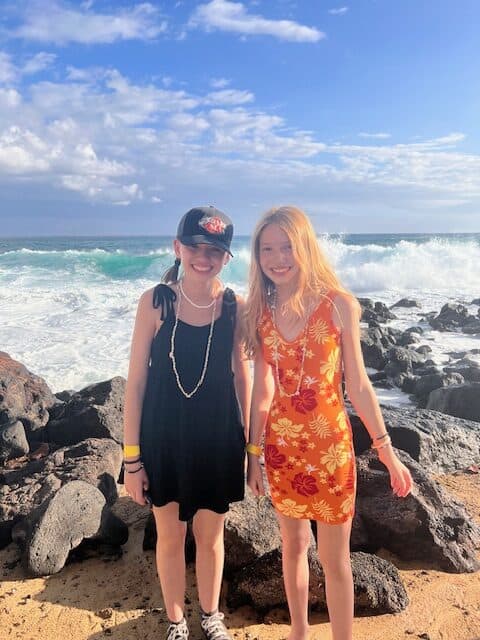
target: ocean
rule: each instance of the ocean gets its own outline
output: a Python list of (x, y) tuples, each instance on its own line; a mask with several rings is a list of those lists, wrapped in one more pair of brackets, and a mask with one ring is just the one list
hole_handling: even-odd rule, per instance
[[(39, 238), (0, 238), (0, 348), (45, 379), (54, 392), (75, 389), (118, 375), (126, 376), (132, 330), (138, 298), (143, 291), (159, 282), (164, 271), (173, 263), (172, 237), (43, 237)], [(448, 352), (480, 348), (480, 336), (433, 331), (421, 317), (424, 312), (439, 311), (445, 302), (461, 302), (476, 314), (479, 308), (470, 302), (480, 296), (480, 234), (364, 234), (360, 235), (327, 235), (319, 238), (322, 247), (347, 287), (359, 296), (372, 298), (390, 305), (403, 297), (417, 299), (422, 309), (394, 309), (398, 317), (391, 325), (404, 329), (418, 324), (425, 329), (422, 343), (431, 345), (433, 359), (439, 364), (448, 362)], [(242, 294), (246, 293), (251, 239), (237, 236), (232, 247), (234, 258), (221, 273), (224, 283)], [(408, 401), (400, 392), (377, 389), (380, 400), (397, 404)]]

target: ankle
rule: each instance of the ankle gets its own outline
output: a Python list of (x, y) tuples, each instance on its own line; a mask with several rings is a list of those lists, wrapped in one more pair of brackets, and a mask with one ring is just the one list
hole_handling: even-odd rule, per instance
[(291, 624), (290, 633), (287, 640), (307, 640), (310, 628), (308, 624), (301, 623), (303, 624)]

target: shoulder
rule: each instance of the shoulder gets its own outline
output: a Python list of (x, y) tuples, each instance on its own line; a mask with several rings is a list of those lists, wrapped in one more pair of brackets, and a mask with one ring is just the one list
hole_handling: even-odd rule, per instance
[(142, 293), (139, 300), (137, 313), (143, 317), (156, 317), (158, 308), (162, 308), (162, 316), (164, 315), (163, 311), (172, 305), (176, 298), (176, 294), (173, 288), (163, 283), (162, 283), (150, 288)]
[(340, 324), (343, 328), (358, 325), (361, 315), (361, 308), (359, 302), (353, 295), (343, 292), (332, 292), (331, 297), (333, 308), (333, 314), (336, 320), (340, 320)]
[(152, 307), (153, 305), (153, 298), (156, 287), (152, 287), (142, 293), (139, 299), (139, 303), (138, 304), (139, 308), (143, 308), (148, 306)]
[(246, 302), (244, 297), (238, 294), (237, 294), (231, 290), (235, 300), (237, 307), (237, 315), (242, 315), (245, 313), (246, 307)]

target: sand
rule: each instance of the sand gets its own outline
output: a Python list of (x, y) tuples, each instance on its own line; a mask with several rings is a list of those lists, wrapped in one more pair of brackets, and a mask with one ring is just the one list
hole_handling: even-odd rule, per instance
[[(47, 578), (27, 579), (21, 566), (17, 547), (12, 544), (0, 553), (2, 581), (0, 588), (0, 639), (37, 640), (94, 640), (108, 638), (119, 640), (162, 640), (165, 628), (165, 614), (156, 576), (153, 551), (142, 552), (143, 527), (148, 511), (133, 504), (127, 497), (122, 496), (117, 503), (114, 510), (130, 524), (130, 538), (121, 557), (104, 555), (69, 563), (59, 574)], [(480, 573), (459, 575), (446, 573), (424, 566), (403, 563), (385, 553), (381, 555), (392, 560), (398, 566), (410, 600), (410, 605), (401, 614), (356, 618), (354, 625), (354, 640), (393, 640), (422, 638), (426, 640), (480, 640)], [(288, 636), (287, 612), (277, 609), (260, 619), (250, 607), (244, 607), (231, 613), (225, 610), (227, 624), (235, 640), (280, 640)], [(474, 518), (480, 523), (480, 474), (457, 474), (437, 477), (444, 486), (461, 500)], [(188, 568), (187, 615), (190, 621), (191, 640), (203, 639), (199, 626), (194, 571)], [(312, 614), (311, 640), (326, 640), (331, 637), (326, 615)]]

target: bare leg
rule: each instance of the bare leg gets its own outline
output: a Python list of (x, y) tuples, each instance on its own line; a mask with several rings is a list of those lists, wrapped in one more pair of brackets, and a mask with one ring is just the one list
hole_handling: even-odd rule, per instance
[(311, 529), (309, 520), (290, 518), (276, 511), (279, 522), (282, 540), (282, 563), (285, 588), (291, 619), (291, 631), (287, 640), (306, 640), (308, 633), (308, 606), (309, 572), (307, 552), (311, 541)]
[(167, 616), (173, 622), (179, 622), (184, 616), (184, 601), (186, 584), (185, 547), (186, 523), (179, 520), (179, 503), (172, 502), (162, 507), (153, 507), (153, 513), (155, 518), (157, 534), (156, 559), (158, 572)]
[(327, 603), (332, 631), (333, 640), (352, 640), (352, 636), (354, 605), (354, 599), (353, 580), (350, 559), (350, 536), (352, 520), (339, 525), (333, 525), (317, 522), (317, 546), (319, 559), (324, 569), (325, 577)]
[(224, 541), (223, 536), (225, 515), (216, 513), (210, 510), (202, 509), (197, 512), (193, 520), (193, 529), (196, 545), (196, 572), (200, 604), (203, 611), (210, 614), (218, 608), (224, 563)]

